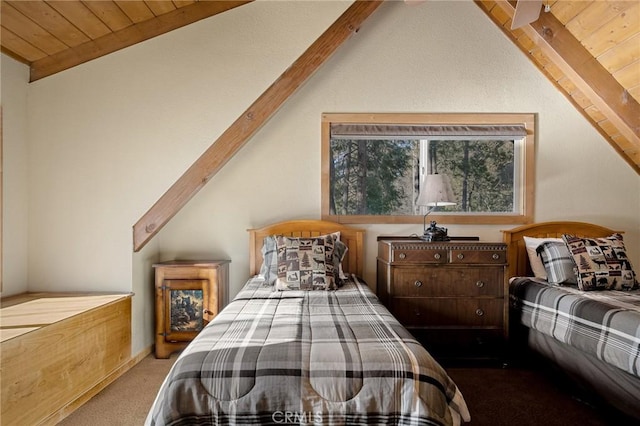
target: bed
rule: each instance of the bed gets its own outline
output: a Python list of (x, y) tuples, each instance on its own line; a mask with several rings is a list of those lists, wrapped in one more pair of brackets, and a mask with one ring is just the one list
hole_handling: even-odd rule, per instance
[[(304, 220), (284, 222), (250, 230), (250, 278), (237, 295), (179, 356), (160, 389), (146, 420), (146, 425), (273, 424), (304, 424), (345, 425), (349, 424), (454, 425), (471, 420), (462, 394), (443, 369), (389, 312), (362, 280), (364, 231), (327, 221)], [(337, 234), (347, 249), (340, 265), (347, 279), (335, 290), (277, 290), (260, 274), (263, 258), (272, 263), (266, 242), (275, 235), (301, 246), (311, 238), (315, 244), (330, 244)]]
[[(559, 254), (555, 257), (549, 254), (553, 248), (565, 246), (569, 251), (569, 260), (574, 267), (583, 262), (573, 241), (588, 242), (582, 249), (589, 250), (590, 245), (615, 240), (620, 232), (601, 226), (580, 222), (548, 222), (523, 226), (503, 232), (508, 248), (510, 291), (510, 340), (517, 357), (524, 354), (517, 349), (524, 347), (550, 361), (583, 389), (594, 403), (603, 402), (636, 419), (640, 419), (640, 304), (640, 289), (622, 290), (584, 291), (568, 280), (573, 278), (552, 270), (552, 263), (566, 258)], [(527, 251), (527, 242), (530, 247), (535, 246), (540, 257), (546, 262), (547, 279), (532, 270), (540, 267), (531, 264), (531, 257)], [(572, 269), (577, 281), (584, 278), (583, 286), (590, 283), (580, 272), (589, 270), (582, 264), (578, 274)], [(605, 269), (605, 265), (596, 265), (593, 270)], [(626, 264), (622, 272), (632, 274)], [(607, 265), (612, 269), (620, 269), (619, 265), (615, 266)]]

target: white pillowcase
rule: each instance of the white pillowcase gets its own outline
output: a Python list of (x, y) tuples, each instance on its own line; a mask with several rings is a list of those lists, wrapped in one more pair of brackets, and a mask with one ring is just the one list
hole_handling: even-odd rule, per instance
[(563, 242), (562, 238), (536, 238), (524, 236), (525, 245), (529, 260), (530, 266), (536, 278), (547, 279), (547, 273), (541, 259), (538, 255), (536, 251), (537, 247), (545, 242)]

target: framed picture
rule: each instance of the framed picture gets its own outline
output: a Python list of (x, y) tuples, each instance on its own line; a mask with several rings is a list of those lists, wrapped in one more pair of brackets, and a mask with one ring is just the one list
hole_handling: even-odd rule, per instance
[(205, 305), (208, 300), (208, 280), (179, 280), (165, 280), (164, 290), (166, 293), (164, 298), (165, 302), (165, 323), (166, 339), (169, 341), (188, 341), (194, 338), (197, 333), (203, 329), (206, 324), (203, 312), (206, 308)]

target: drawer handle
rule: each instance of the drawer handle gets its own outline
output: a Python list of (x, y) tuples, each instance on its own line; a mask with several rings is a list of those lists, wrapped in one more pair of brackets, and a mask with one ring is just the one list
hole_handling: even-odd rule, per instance
[(479, 280), (476, 282), (476, 286), (479, 288), (480, 288), (484, 287), (485, 283), (483, 281)]
[(500, 255), (496, 253), (495, 252), (492, 256), (493, 259), (496, 260), (500, 259)]
[(399, 256), (400, 259), (404, 259), (406, 258), (406, 254), (404, 253), (400, 253)]
[(420, 287), (423, 285), (422, 281), (418, 280), (416, 280), (414, 284), (415, 286), (419, 288)]
[(439, 260), (441, 258), (441, 254), (439, 253), (435, 253), (433, 257), (435, 258), (433, 259)]
[(457, 258), (461, 260), (464, 259), (464, 254), (461, 253), (457, 255)]
[(419, 310), (417, 309), (414, 310), (415, 316), (420, 316), (421, 314)]
[(478, 308), (475, 312), (477, 316), (482, 316), (484, 315), (484, 311), (482, 309)]

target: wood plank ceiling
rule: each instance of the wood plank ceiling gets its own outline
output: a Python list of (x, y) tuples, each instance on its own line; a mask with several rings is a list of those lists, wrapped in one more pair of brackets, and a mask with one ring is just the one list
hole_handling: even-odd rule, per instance
[(530, 24), (515, 30), (511, 30), (515, 2), (503, 0), (474, 0), (481, 8), (567, 98), (639, 174), (640, 171), (640, 0), (612, 1), (591, 1), (543, 0), (550, 9), (548, 13), (541, 12), (539, 19)]
[(2, 52), (31, 66), (31, 82), (170, 31), (250, 2), (249, 1), (152, 0), (144, 1), (118, 0), (114, 1), (88, 0), (33, 1), (25, 0), (8, 1), (2, 0), (0, 9), (1, 21), (0, 41)]
[[(517, 30), (510, 30), (515, 1), (497, 0), (474, 0), (487, 15), (532, 61), (594, 126), (633, 168), (640, 174), (640, 0), (605, 0), (589, 1), (543, 0), (551, 8), (549, 13), (542, 12), (538, 20)], [(205, 1), (191, 0), (103, 1), (87, 0), (48, 1), (1, 0), (1, 28), (0, 41), (2, 52), (30, 66), (31, 82), (199, 20), (244, 4), (250, 1)]]

